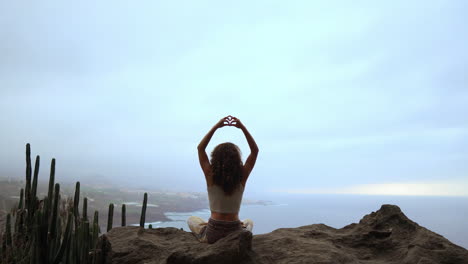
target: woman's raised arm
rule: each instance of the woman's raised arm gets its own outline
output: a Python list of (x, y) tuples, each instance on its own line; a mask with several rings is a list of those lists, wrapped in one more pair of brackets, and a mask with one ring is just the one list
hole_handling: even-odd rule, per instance
[(234, 125), (236, 127), (242, 130), (245, 136), (249, 146), (251, 152), (246, 161), (244, 165), (244, 171), (243, 184), (245, 185), (246, 182), (256, 162), (259, 150), (257, 145), (255, 141), (249, 132), (246, 128), (238, 118), (233, 117)]
[(216, 124), (210, 130), (201, 141), (197, 147), (200, 165), (204, 173), (207, 180), (208, 182), (208, 178), (211, 169), (208, 157), (205, 150), (211, 139), (213, 135), (217, 129), (227, 125), (227, 123), (230, 123), (225, 119), (228, 117), (224, 117)]

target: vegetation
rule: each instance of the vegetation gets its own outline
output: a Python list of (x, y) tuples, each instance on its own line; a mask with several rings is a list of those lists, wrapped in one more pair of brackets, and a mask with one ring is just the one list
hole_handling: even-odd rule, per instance
[[(81, 217), (79, 212), (80, 192), (80, 183), (76, 182), (74, 199), (69, 198), (66, 200), (61, 198), (59, 183), (55, 183), (55, 158), (51, 162), (50, 175), (47, 195), (40, 200), (37, 196), (37, 188), (40, 157), (36, 157), (33, 179), (32, 174), (30, 145), (26, 144), (26, 181), (25, 188), (20, 190), (20, 202), (7, 214), (5, 230), (0, 237), (0, 257), (1, 263), (55, 264), (64, 263), (105, 263), (105, 252), (108, 248), (105, 236), (99, 241), (100, 232), (98, 211), (95, 211), (93, 221), (89, 221), (87, 211), (88, 199), (84, 197)], [(114, 206), (111, 202), (109, 206), (108, 226), (107, 231), (112, 230), (113, 212)], [(141, 214), (141, 218), (144, 222), (146, 211), (147, 193), (144, 197), (144, 205)], [(122, 206), (122, 225), (125, 225), (125, 206)]]

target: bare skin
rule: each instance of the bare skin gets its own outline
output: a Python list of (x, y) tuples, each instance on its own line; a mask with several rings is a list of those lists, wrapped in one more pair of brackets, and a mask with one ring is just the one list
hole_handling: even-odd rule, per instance
[[(237, 128), (241, 129), (245, 136), (249, 146), (251, 152), (242, 168), (243, 178), (242, 185), (245, 187), (248, 178), (255, 164), (258, 154), (259, 150), (257, 145), (255, 141), (251, 135), (246, 128), (238, 118), (230, 116), (226, 116), (217, 122), (205, 136), (199, 144), (198, 147), (198, 153), (200, 165), (204, 173), (207, 185), (208, 186), (212, 186), (213, 184), (211, 165), (209, 161), (208, 156), (205, 150), (211, 139), (216, 130), (225, 126), (233, 126)], [(238, 213), (220, 213), (211, 211), (211, 218), (216, 220), (229, 221), (235, 221), (239, 220)]]

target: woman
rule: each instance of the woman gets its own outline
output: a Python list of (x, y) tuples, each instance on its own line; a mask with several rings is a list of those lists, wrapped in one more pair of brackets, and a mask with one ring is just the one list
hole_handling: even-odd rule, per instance
[[(191, 230), (201, 242), (207, 242), (211, 244), (233, 232), (243, 228), (252, 232), (253, 222), (248, 219), (241, 222), (238, 215), (245, 185), (250, 174), (255, 164), (259, 150), (253, 138), (240, 120), (235, 117), (228, 116), (221, 119), (207, 134), (202, 140), (198, 146), (198, 153), (200, 165), (204, 173), (206, 181), (211, 213), (210, 219), (206, 222), (202, 219), (192, 215), (187, 222)], [(208, 144), (216, 130), (225, 126), (233, 126), (242, 130), (248, 142), (251, 152), (244, 165), (242, 162), (240, 150), (235, 144), (227, 142), (219, 145), (215, 147), (211, 154), (211, 163), (205, 151)]]

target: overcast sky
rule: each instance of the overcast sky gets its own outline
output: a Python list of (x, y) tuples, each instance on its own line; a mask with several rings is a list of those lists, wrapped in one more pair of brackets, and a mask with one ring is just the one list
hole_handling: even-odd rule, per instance
[[(57, 159), (57, 180), (80, 180), (90, 183), (94, 180), (168, 189), (204, 191), (205, 185), (195, 149), (204, 135), (222, 117), (230, 114), (240, 118), (256, 140), (261, 152), (248, 183), (247, 192), (266, 192), (468, 195), (468, 1), (463, 1), (123, 1), (0, 1), (0, 172), (4, 176), (24, 176), (24, 145), (31, 142), (33, 155), (41, 155), (42, 165), (41, 178), (47, 178), (47, 168), (52, 156)], [(244, 160), (250, 152), (241, 131), (233, 127), (219, 129), (207, 149), (208, 154), (218, 142), (230, 141), (240, 145)]]

